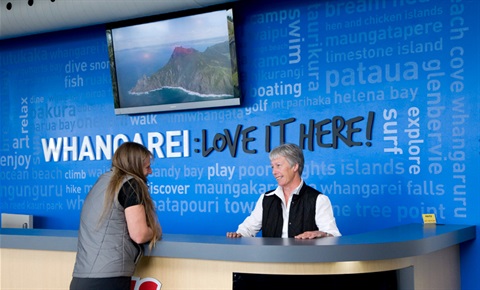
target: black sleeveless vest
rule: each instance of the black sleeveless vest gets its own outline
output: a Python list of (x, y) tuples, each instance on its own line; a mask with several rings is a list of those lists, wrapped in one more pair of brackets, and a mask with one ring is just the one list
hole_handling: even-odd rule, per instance
[[(316, 206), (316, 201), (319, 194), (321, 193), (304, 183), (298, 194), (294, 194), (291, 196), (292, 200), (290, 210), (288, 228), (288, 237), (293, 237), (306, 231), (311, 231), (318, 230), (315, 220)], [(281, 199), (275, 195), (266, 195), (272, 192), (271, 190), (265, 194), (263, 201), (262, 234), (263, 237), (282, 237), (283, 218), (281, 200)]]

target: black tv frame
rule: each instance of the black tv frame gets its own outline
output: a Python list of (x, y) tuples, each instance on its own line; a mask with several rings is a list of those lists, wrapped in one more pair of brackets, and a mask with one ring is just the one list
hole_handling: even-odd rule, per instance
[[(165, 112), (186, 110), (205, 109), (235, 106), (241, 105), (241, 97), (238, 73), (238, 64), (235, 37), (235, 27), (233, 23), (235, 7), (234, 3), (226, 3), (202, 8), (150, 16), (110, 23), (106, 24), (106, 31), (112, 81), (114, 109), (116, 115), (129, 114), (127, 115)], [(227, 29), (230, 48), (230, 56), (232, 71), (232, 98), (218, 98), (211, 100), (151, 104), (135, 106), (124, 106), (122, 103), (119, 88), (119, 78), (117, 72), (117, 64), (116, 53), (112, 31), (116, 29), (120, 29), (124, 27), (129, 27), (146, 24), (153, 24), (177, 19), (193, 17), (204, 14), (222, 11), (230, 11), (233, 28)], [(227, 18), (224, 23), (227, 25)]]

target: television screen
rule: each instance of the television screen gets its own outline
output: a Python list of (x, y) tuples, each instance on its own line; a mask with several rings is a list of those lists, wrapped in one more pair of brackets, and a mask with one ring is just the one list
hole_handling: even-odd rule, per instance
[(240, 98), (232, 8), (197, 12), (193, 14), (159, 16), (109, 24), (107, 28), (107, 37), (112, 78), (115, 114), (133, 114), (230, 106), (240, 105)]

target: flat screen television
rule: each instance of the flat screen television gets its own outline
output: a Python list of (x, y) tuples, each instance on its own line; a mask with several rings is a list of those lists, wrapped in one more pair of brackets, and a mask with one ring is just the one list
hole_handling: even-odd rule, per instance
[(233, 7), (218, 7), (213, 8), (149, 17), (107, 24), (107, 39), (113, 90), (115, 114), (135, 114), (232, 106), (240, 105), (240, 97), (233, 16)]

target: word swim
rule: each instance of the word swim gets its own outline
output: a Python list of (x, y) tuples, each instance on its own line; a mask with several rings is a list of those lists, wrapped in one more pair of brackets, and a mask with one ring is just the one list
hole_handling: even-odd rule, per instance
[(189, 132), (186, 130), (179, 131), (167, 131), (163, 134), (159, 132), (149, 132), (146, 137), (147, 141), (144, 145), (142, 134), (136, 133), (132, 139), (123, 134), (102, 136), (98, 135), (94, 137), (94, 143), (90, 136), (78, 137), (66, 137), (41, 139), (44, 156), (46, 162), (96, 160), (111, 159), (115, 151), (122, 143), (132, 141), (143, 145), (149, 149), (157, 158), (181, 158), (190, 156)]

